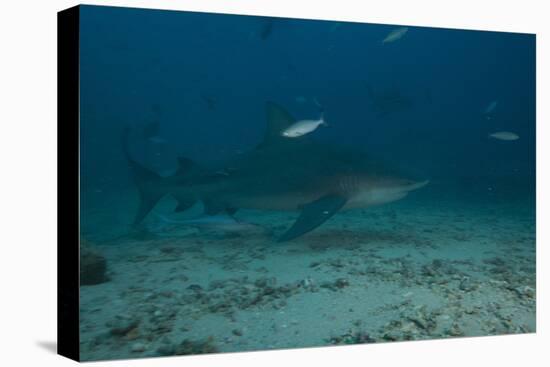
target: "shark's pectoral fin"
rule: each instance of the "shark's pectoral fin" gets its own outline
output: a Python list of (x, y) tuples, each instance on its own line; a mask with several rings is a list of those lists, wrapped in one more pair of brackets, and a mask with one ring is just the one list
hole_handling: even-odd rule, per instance
[(309, 232), (322, 224), (332, 216), (346, 204), (347, 198), (338, 195), (330, 194), (322, 197), (308, 204), (304, 205), (298, 218), (291, 228), (278, 239), (278, 242), (290, 240)]

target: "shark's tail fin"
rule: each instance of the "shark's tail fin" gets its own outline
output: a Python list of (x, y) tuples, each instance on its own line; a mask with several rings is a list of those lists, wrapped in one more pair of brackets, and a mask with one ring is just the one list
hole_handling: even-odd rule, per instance
[(129, 152), (129, 138), (130, 130), (129, 128), (125, 128), (122, 139), (123, 150), (132, 172), (134, 179), (139, 191), (140, 197), (140, 204), (132, 225), (138, 225), (153, 208), (162, 197), (167, 193), (162, 189), (163, 185), (161, 183), (163, 178), (155, 172), (141, 165), (132, 158)]
[[(140, 202), (139, 207), (133, 222), (134, 227), (139, 224), (166, 194), (171, 193), (178, 202), (175, 211), (178, 212), (186, 210), (193, 206), (198, 199), (191, 194), (181, 194), (170, 192), (169, 187), (175, 182), (183, 186), (186, 185), (190, 187), (194, 182), (191, 178), (198, 175), (203, 171), (194, 162), (189, 159), (182, 157), (178, 158), (178, 168), (172, 177), (162, 177), (157, 173), (145, 167), (132, 158), (129, 149), (129, 144), (130, 128), (125, 128), (122, 137), (122, 145), (124, 154), (128, 162), (132, 172), (134, 180), (138, 189), (140, 197)], [(189, 188), (190, 193), (193, 190)]]

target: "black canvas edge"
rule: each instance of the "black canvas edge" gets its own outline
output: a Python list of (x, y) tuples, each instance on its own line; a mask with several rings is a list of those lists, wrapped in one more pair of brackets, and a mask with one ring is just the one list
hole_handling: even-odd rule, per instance
[(80, 361), (79, 344), (79, 248), (80, 244), (79, 227), (79, 39), (80, 7), (76, 6), (57, 13), (57, 73), (58, 92), (57, 109), (58, 118), (57, 125), (57, 160), (58, 166), (57, 203), (58, 207), (57, 224), (57, 335), (57, 353), (73, 360)]

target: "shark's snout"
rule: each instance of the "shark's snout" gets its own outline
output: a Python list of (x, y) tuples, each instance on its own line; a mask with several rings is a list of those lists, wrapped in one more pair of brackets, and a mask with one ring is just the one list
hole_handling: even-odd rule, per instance
[(352, 196), (349, 204), (348, 205), (349, 208), (358, 207), (367, 207), (397, 201), (407, 196), (410, 191), (416, 190), (425, 186), (429, 183), (429, 180), (417, 181), (407, 179), (389, 178), (384, 178), (371, 181), (365, 180), (363, 190), (359, 190), (356, 194)]

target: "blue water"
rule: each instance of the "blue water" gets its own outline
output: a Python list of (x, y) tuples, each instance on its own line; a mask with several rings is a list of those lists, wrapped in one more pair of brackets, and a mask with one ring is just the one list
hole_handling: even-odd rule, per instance
[[(528, 288), (534, 291), (535, 137), (535, 35), (513, 33), (410, 27), (402, 39), (383, 44), (382, 40), (399, 25), (388, 25), (87, 6), (82, 6), (80, 36), (81, 126), (81, 220), (83, 236), (104, 252), (111, 274), (109, 283), (84, 287), (83, 309), (103, 308), (99, 314), (82, 312), (88, 328), (83, 330), (83, 359), (104, 359), (226, 351), (510, 333), (534, 331), (534, 300)], [(321, 105), (330, 127), (320, 127), (307, 137), (318, 143), (344, 146), (364, 151), (411, 177), (431, 180), (429, 185), (399, 202), (367, 211), (339, 213), (332, 219), (293, 244), (278, 247), (270, 235), (237, 237), (244, 248), (234, 249), (235, 237), (164, 227), (161, 234), (138, 237), (130, 226), (140, 200), (120, 140), (127, 126), (138, 136), (150, 123), (158, 123), (157, 141), (133, 139), (130, 153), (140, 164), (164, 176), (177, 168), (176, 157), (186, 157), (208, 168), (252, 150), (263, 138), (266, 124), (265, 102), (275, 101), (298, 119), (318, 119)], [(257, 274), (252, 269), (267, 268), (267, 275), (287, 284), (302, 281), (313, 275), (302, 273), (293, 280), (283, 266), (287, 252), (299, 253), (304, 262), (295, 267), (310, 270), (310, 261), (347, 261), (350, 252), (374, 254), (378, 248), (364, 248), (377, 241), (380, 247), (375, 267), (383, 267), (371, 292), (402, 286), (421, 296), (391, 320), (400, 319), (403, 325), (365, 335), (360, 329), (377, 322), (365, 309), (337, 327), (325, 324), (326, 338), (315, 340), (316, 330), (299, 313), (295, 325), (305, 337), (280, 345), (269, 339), (285, 338), (281, 326), (268, 332), (248, 330), (245, 321), (224, 328), (206, 312), (199, 326), (185, 324), (159, 335), (151, 325), (157, 322), (177, 323), (188, 316), (179, 314), (170, 319), (141, 321), (139, 335), (98, 337), (112, 326), (114, 314), (127, 311), (91, 304), (99, 299), (105, 303), (117, 294), (153, 278), (152, 289), (165, 270), (156, 267), (159, 248), (193, 249), (204, 252), (204, 262), (187, 263), (189, 283), (199, 284), (205, 292), (210, 281), (246, 275), (253, 280)], [(405, 323), (419, 313), (417, 306), (442, 307), (436, 297), (446, 293), (459, 294), (470, 319), (463, 320), (455, 314), (444, 332), (415, 321), (412, 327)], [(218, 276), (195, 275), (193, 266), (216, 273), (205, 259), (232, 250), (252, 257), (247, 269), (223, 265)], [(292, 213), (243, 211), (240, 219), (265, 226), (277, 233), (292, 223)], [(504, 310), (522, 315), (503, 329), (503, 311), (493, 311), (490, 299), (476, 302), (480, 284), (485, 284), (485, 294), (494, 295)], [(419, 277), (415, 285), (404, 284), (391, 276), (396, 257)], [(122, 260), (151, 256), (147, 263), (152, 275), (128, 277), (133, 268)], [(434, 288), (425, 270), (427, 265), (435, 267), (436, 276), (455, 283), (453, 288)], [(359, 249), (329, 251), (324, 240), (357, 244)], [(180, 343), (184, 340), (208, 340), (201, 330), (210, 330), (217, 347)], [(488, 136), (499, 131), (514, 132), (520, 139), (505, 142)], [(336, 292), (350, 290), (360, 276), (350, 271), (347, 276), (351, 287), (335, 282)], [(436, 260), (468, 267), (455, 273), (442, 271)], [(166, 290), (185, 303), (194, 303), (175, 286)], [(148, 291), (142, 298), (119, 301), (147, 305)], [(173, 202), (161, 202), (155, 210), (170, 212)], [(475, 329), (482, 318), (495, 328)], [(490, 115), (483, 112), (492, 101), (499, 101)], [(162, 349), (161, 336), (171, 340), (171, 346)], [(478, 287), (463, 286), (465, 276)], [(437, 312), (422, 311), (436, 322)], [(324, 303), (306, 295), (303, 302)], [(417, 249), (420, 242), (431, 244), (429, 249)], [(195, 207), (188, 216), (202, 215)], [(257, 248), (267, 260), (251, 250)], [(265, 312), (261, 305), (252, 312)], [(184, 290), (192, 295), (197, 287)]]

